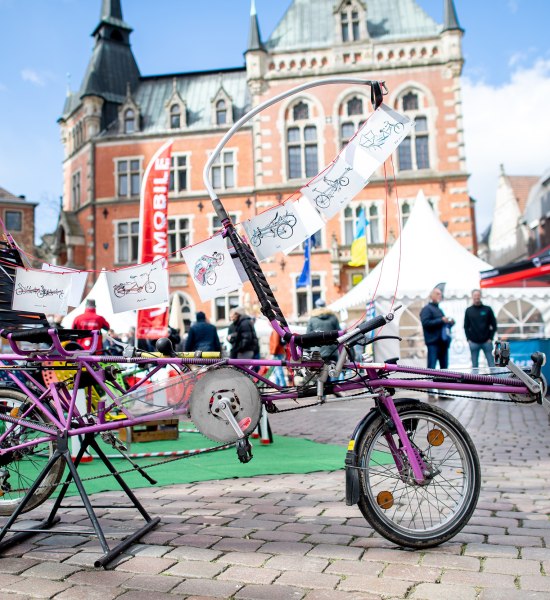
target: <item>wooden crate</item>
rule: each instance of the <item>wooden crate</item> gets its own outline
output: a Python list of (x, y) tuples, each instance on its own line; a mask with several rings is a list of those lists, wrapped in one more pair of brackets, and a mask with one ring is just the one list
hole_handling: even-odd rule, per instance
[[(144, 442), (166, 440), (177, 440), (179, 436), (178, 428), (179, 424), (179, 419), (166, 419), (157, 421), (145, 422), (130, 428), (123, 428), (119, 430), (119, 436), (122, 441), (139, 442)], [(130, 440), (128, 440), (128, 430), (130, 433)]]

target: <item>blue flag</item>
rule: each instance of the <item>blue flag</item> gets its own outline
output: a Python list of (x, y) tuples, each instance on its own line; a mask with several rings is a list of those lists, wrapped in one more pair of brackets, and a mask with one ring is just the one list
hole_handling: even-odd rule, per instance
[(304, 243), (304, 265), (301, 273), (296, 283), (296, 288), (305, 287), (310, 286), (311, 282), (310, 258), (311, 246), (311, 238), (308, 238)]

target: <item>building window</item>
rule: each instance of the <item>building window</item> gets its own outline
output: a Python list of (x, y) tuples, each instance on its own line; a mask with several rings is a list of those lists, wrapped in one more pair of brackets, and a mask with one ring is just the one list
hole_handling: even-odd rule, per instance
[(140, 168), (140, 159), (126, 159), (117, 161), (117, 175), (118, 197), (135, 197), (140, 195), (140, 181), (141, 177)]
[[(213, 215), (211, 222), (211, 235), (218, 231), (222, 228), (222, 223), (220, 219), (217, 215)], [(229, 218), (233, 224), (237, 223), (238, 216), (237, 213), (229, 213)]]
[(22, 231), (22, 211), (11, 211), (5, 210), (5, 224), (8, 231)]
[(170, 109), (170, 125), (171, 129), (179, 129), (181, 126), (181, 107), (177, 104), (173, 104)]
[(355, 134), (358, 128), (364, 124), (366, 117), (364, 113), (364, 108), (367, 103), (360, 97), (354, 96), (345, 102), (340, 108), (341, 122), (340, 128), (341, 148), (345, 147), (350, 140)]
[(360, 39), (360, 19), (359, 12), (353, 8), (351, 2), (348, 2), (340, 14), (341, 32), (342, 42), (356, 41)]
[(139, 220), (130, 220), (116, 223), (116, 243), (117, 253), (116, 260), (118, 264), (136, 263), (138, 259), (139, 224)]
[(214, 321), (229, 321), (229, 315), (231, 311), (239, 306), (239, 298), (238, 294), (228, 294), (228, 295), (216, 298), (214, 304)]
[(81, 198), (81, 175), (80, 170), (72, 175), (71, 180), (71, 197), (73, 210), (77, 210), (80, 206)]
[(401, 210), (401, 214), (402, 228), (404, 228), (410, 216), (411, 208), (409, 203), (405, 201), (402, 205)]
[(216, 102), (216, 125), (225, 125), (227, 122), (227, 109), (226, 100), (221, 99)]
[[(191, 236), (190, 219), (186, 217), (175, 217), (168, 219), (168, 250), (171, 255), (175, 255), (177, 251), (191, 245)], [(171, 256), (171, 258), (179, 258), (179, 256)]]
[[(359, 223), (359, 217), (362, 205), (346, 206), (343, 212), (344, 232), (344, 245), (349, 246), (351, 245), (356, 236)], [(367, 226), (367, 243), (379, 244), (381, 239), (380, 228), (380, 218), (378, 208), (374, 203), (366, 210)]]
[(497, 326), (498, 338), (503, 340), (524, 339), (531, 337), (544, 337), (544, 320), (541, 313), (538, 308), (528, 301), (519, 299), (506, 303), (499, 311), (497, 317), (498, 328)]
[[(295, 287), (297, 315), (299, 317), (303, 317), (309, 314), (313, 309), (316, 300), (322, 297), (321, 275), (316, 274), (312, 274), (311, 279), (311, 288), (297, 288)], [(299, 277), (298, 275), (295, 281), (295, 285)]]
[(212, 184), (215, 189), (226, 189), (235, 187), (235, 151), (223, 151), (216, 159), (212, 167)]
[(293, 108), (293, 121), (305, 120), (309, 119), (309, 109), (308, 105), (301, 101), (301, 102), (297, 103)]
[(317, 130), (316, 126), (308, 123), (311, 113), (309, 105), (303, 101), (298, 101), (292, 108), (290, 112), (292, 124), (287, 130), (286, 138), (287, 144), (287, 161), (288, 177), (291, 179), (301, 179), (314, 177), (318, 171), (318, 149)]
[(187, 155), (182, 155), (174, 154), (171, 159), (171, 163), (169, 185), (169, 191), (176, 193), (186, 191), (188, 188), (188, 159)]
[(415, 121), (415, 126), (411, 131), (410, 135), (405, 138), (398, 148), (398, 165), (400, 171), (411, 170), (421, 170), (430, 168), (429, 147), (429, 133), (428, 120), (426, 116), (418, 113), (420, 104), (418, 94), (413, 92), (409, 92), (403, 96), (402, 101), (403, 110), (408, 113), (407, 116)]
[(135, 111), (129, 107), (124, 113), (124, 133), (128, 134), (132, 133), (136, 130), (135, 123)]

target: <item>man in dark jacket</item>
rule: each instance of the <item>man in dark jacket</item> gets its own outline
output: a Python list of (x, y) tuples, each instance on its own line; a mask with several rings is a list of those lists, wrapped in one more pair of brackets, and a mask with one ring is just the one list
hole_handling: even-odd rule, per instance
[(481, 349), (484, 353), (489, 367), (494, 367), (495, 365), (492, 353), (492, 341), (497, 329), (497, 324), (495, 316), (492, 309), (488, 306), (484, 305), (481, 300), (481, 291), (475, 288), (472, 292), (472, 305), (465, 310), (464, 327), (467, 340), (470, 348), (472, 363), (473, 368), (478, 368), (479, 364), (479, 354)]
[[(315, 308), (312, 312), (307, 327), (306, 333), (317, 331), (323, 332), (340, 329), (338, 318), (335, 313), (326, 308), (326, 303), (322, 298), (318, 298), (315, 303)], [(338, 360), (338, 345), (328, 345), (311, 349), (315, 350), (319, 350), (324, 361)]]
[(438, 361), (440, 368), (445, 369), (448, 367), (448, 354), (450, 343), (450, 328), (455, 324), (454, 319), (445, 316), (439, 305), (442, 299), (442, 291), (438, 288), (434, 288), (430, 294), (430, 302), (420, 311), (420, 318), (422, 325), (424, 337), (427, 348), (427, 368), (435, 368)]
[(228, 340), (231, 344), (230, 358), (249, 359), (259, 356), (259, 342), (255, 331), (253, 319), (247, 315), (245, 309), (241, 307), (237, 307), (231, 312), (230, 317), (232, 321), (231, 333), (228, 332)]
[(196, 313), (196, 322), (190, 327), (185, 345), (185, 351), (212, 351), (217, 352), (221, 351), (221, 346), (216, 327), (206, 321), (206, 316), (204, 312), (200, 311)]

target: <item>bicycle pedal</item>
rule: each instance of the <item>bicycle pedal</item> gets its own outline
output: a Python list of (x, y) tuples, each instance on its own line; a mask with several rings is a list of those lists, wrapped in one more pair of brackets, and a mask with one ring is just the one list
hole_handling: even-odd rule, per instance
[(115, 449), (123, 452), (127, 452), (127, 447), (119, 438), (115, 436), (112, 432), (108, 431), (109, 432), (101, 432), (100, 435), (104, 443), (111, 445)]
[(252, 448), (247, 438), (244, 438), (237, 441), (236, 444), (237, 455), (241, 463), (246, 463), (250, 461), (253, 457)]

